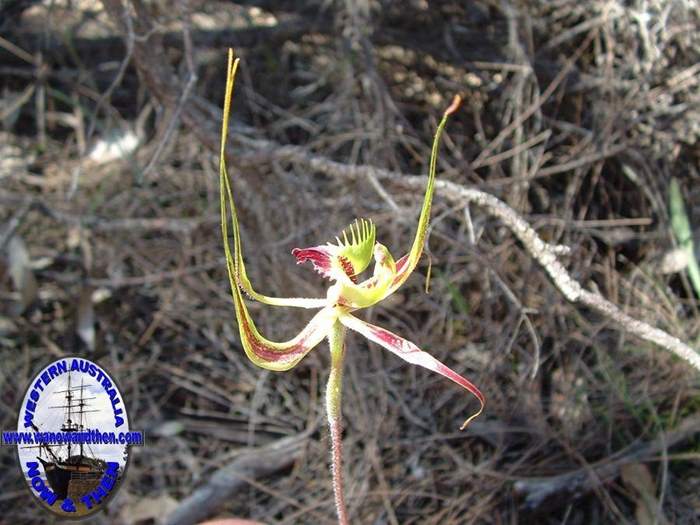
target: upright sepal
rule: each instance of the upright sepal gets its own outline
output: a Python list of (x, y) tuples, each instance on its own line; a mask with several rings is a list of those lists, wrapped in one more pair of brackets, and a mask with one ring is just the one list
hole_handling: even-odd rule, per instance
[(461, 97), (456, 95), (451, 104), (445, 111), (436, 131), (431, 152), (428, 181), (417, 228), (413, 243), (409, 253), (397, 261), (397, 273), (388, 291), (387, 295), (392, 293), (403, 284), (415, 268), (422, 253), (428, 228), (436, 175), (437, 161), (441, 137), (449, 117), (457, 111), (461, 103)]
[[(400, 287), (414, 270), (422, 253), (428, 226), (435, 182), (437, 158), (441, 136), (450, 115), (456, 111), (462, 101), (457, 95), (450, 106), (445, 112), (435, 134), (430, 160), (428, 181), (414, 241), (410, 252), (395, 262), (387, 248), (375, 242), (373, 251), (375, 266), (373, 276), (359, 284), (354, 280), (338, 278), (332, 294), (339, 304), (353, 309), (369, 307), (381, 301)], [(294, 252), (298, 259), (302, 256), (306, 260), (313, 260), (318, 272), (331, 277), (333, 259), (328, 252), (323, 253), (324, 247), (316, 247), (305, 251)]]
[[(243, 257), (240, 232), (236, 208), (230, 181), (227, 171), (225, 152), (229, 122), (230, 106), (236, 71), (240, 59), (233, 59), (233, 51), (229, 49), (227, 76), (223, 113), (220, 155), (220, 197), (221, 223), (225, 255), (232, 288), (241, 287), (251, 298), (266, 304), (280, 306), (290, 306), (308, 308), (322, 308), (326, 303), (325, 299), (305, 298), (279, 298), (267, 296), (259, 293), (254, 290), (248, 277)], [(233, 251), (229, 243), (228, 220), (228, 209), (230, 209), (233, 241)]]

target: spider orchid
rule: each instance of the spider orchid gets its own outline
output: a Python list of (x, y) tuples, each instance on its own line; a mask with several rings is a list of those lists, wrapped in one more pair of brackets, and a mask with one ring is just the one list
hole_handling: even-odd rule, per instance
[[(461, 100), (457, 96), (444, 114), (435, 134), (429, 168), (429, 177), (415, 237), (410, 252), (396, 261), (385, 246), (376, 241), (375, 226), (370, 220), (360, 219), (350, 225), (335, 242), (292, 251), (298, 264), (310, 261), (317, 272), (332, 283), (328, 289), (326, 298), (277, 298), (264, 295), (254, 290), (246, 272), (236, 209), (225, 160), (230, 105), (238, 59), (233, 60), (233, 51), (229, 50), (223, 117), (220, 159), (221, 222), (227, 268), (242, 345), (249, 359), (262, 368), (275, 371), (290, 370), (326, 337), (330, 343), (331, 368), (326, 391), (326, 408), (332, 446), (331, 461), (335, 501), (339, 522), (346, 525), (348, 518), (343, 493), (341, 434), (341, 394), (346, 328), (354, 331), (385, 348), (407, 362), (424, 367), (445, 377), (472, 393), (480, 402), (480, 409), (463, 423), (462, 429), (483, 411), (485, 400), (479, 389), (468, 380), (407, 340), (383, 328), (368, 323), (351, 314), (355, 311), (375, 305), (396, 291), (407, 279), (416, 267), (424, 245), (434, 189), (437, 156), (440, 138), (449, 116), (457, 110)], [(259, 333), (245, 303), (243, 292), (253, 299), (268, 305), (321, 309), (295, 337), (285, 342), (272, 342)], [(371, 276), (363, 280), (360, 276), (370, 264), (374, 258), (374, 268)], [(229, 242), (229, 213), (232, 233), (232, 247)]]

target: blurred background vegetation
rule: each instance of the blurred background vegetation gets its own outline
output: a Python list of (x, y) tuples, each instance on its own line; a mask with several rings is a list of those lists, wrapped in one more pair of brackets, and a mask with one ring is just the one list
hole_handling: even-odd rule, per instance
[[(457, 92), (466, 102), (447, 127), (438, 177), (495, 194), (524, 216), (545, 240), (572, 248), (563, 261), (582, 286), (598, 291), (630, 314), (698, 346), (700, 310), (671, 233), (667, 195), (672, 177), (676, 177), (692, 223), (700, 211), (698, 163), (700, 156), (700, 6), (692, 0), (289, 1), (1, 0), (0, 16), (0, 427), (13, 429), (26, 385), (39, 366), (68, 353), (96, 359), (119, 379), (133, 428), (146, 430), (147, 447), (134, 450), (125, 483), (100, 523), (175, 523), (176, 508), (224, 466), (248, 461), (241, 485), (224, 479), (230, 490), (206, 507), (209, 516), (239, 515), (271, 524), (332, 524), (335, 519), (328, 461), (328, 436), (321, 422), (328, 352), (315, 351), (292, 372), (277, 375), (253, 367), (239, 345), (225, 271), (218, 219), (218, 143), (227, 46), (243, 58), (234, 99), (230, 156), (251, 279), (258, 290), (274, 295), (319, 296), (325, 285), (309, 268), (295, 266), (289, 250), (330, 240), (355, 217), (371, 217), (378, 225), (378, 237), (395, 255), (408, 249), (423, 193), (401, 186), (401, 179), (426, 173), (433, 130), (442, 111)], [(593, 311), (569, 304), (508, 230), (476, 208), (457, 207), (436, 197), (427, 256), (404, 288), (365, 317), (407, 337), (475, 382), (487, 396), (487, 410), (465, 433), (458, 426), (474, 408), (471, 396), (436, 376), (413, 368), (358, 337), (350, 340), (344, 400), (347, 497), (354, 524), (563, 523), (699, 523), (699, 377), (683, 362), (627, 334)], [(30, 504), (12, 448), (1, 447), (0, 523), (31, 523), (51, 519)], [(306, 313), (250, 306), (267, 337), (289, 338), (307, 321)], [(264, 468), (254, 459), (286, 437), (295, 441)], [(347, 177), (325, 168), (328, 160), (356, 169)], [(397, 177), (378, 180), (371, 167), (391, 170)], [(424, 290), (429, 260), (433, 266), (430, 293)]]

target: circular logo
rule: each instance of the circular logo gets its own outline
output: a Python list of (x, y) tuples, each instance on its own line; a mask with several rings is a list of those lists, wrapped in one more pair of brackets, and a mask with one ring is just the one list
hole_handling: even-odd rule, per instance
[(104, 368), (86, 359), (73, 356), (55, 361), (40, 371), (29, 385), (21, 406), (16, 432), (3, 432), (3, 443), (16, 445), (22, 472), (32, 494), (41, 506), (62, 517), (77, 519), (91, 515), (102, 509), (119, 488), (126, 470), (131, 446), (143, 444), (143, 433), (130, 430), (125, 403), (114, 379)]

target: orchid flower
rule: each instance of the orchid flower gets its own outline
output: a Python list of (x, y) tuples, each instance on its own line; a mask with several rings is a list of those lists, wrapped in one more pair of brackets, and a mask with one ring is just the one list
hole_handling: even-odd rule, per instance
[[(220, 154), (220, 176), (221, 222), (227, 268), (242, 345), (249, 359), (258, 366), (268, 370), (281, 371), (291, 369), (325, 338), (330, 344), (331, 368), (326, 391), (326, 409), (332, 445), (331, 461), (335, 502), (340, 524), (349, 523), (343, 494), (341, 422), (341, 397), (346, 328), (356, 332), (408, 362), (440, 374), (472, 393), (480, 402), (480, 409), (463, 423), (462, 429), (483, 411), (485, 402), (483, 395), (475, 385), (411, 342), (383, 328), (368, 323), (353, 315), (355, 311), (375, 305), (396, 291), (415, 269), (423, 250), (429, 220), (436, 173), (436, 163), (440, 138), (449, 116), (457, 110), (461, 101), (457, 96), (444, 114), (435, 134), (429, 166), (429, 178), (414, 240), (410, 252), (395, 261), (386, 246), (376, 241), (376, 226), (368, 219), (355, 220), (334, 242), (291, 251), (298, 263), (311, 262), (315, 271), (330, 282), (326, 298), (277, 298), (264, 295), (254, 290), (246, 272), (238, 220), (230, 179), (227, 173), (225, 157), (230, 108), (235, 75), (239, 61), (229, 49)], [(260, 334), (246, 306), (244, 292), (251, 298), (267, 305), (321, 309), (296, 336), (286, 342), (273, 342)], [(361, 275), (374, 259), (372, 275), (363, 279)], [(231, 223), (232, 247), (229, 241), (229, 214)]]

